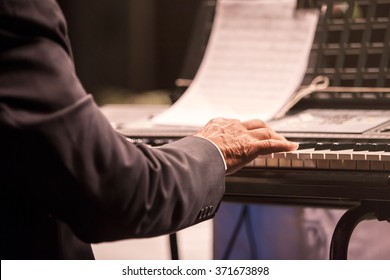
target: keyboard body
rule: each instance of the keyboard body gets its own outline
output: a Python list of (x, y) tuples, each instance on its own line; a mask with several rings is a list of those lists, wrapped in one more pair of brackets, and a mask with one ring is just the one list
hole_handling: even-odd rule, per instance
[[(313, 128), (313, 132), (288, 131), (289, 132), (278, 131), (290, 140), (300, 143), (298, 151), (271, 154), (259, 156), (240, 171), (227, 177), (227, 186), (226, 199), (230, 200), (248, 202), (252, 201), (270, 203), (319, 206), (348, 208), (359, 204), (362, 200), (383, 201), (390, 201), (390, 120), (389, 111), (384, 110), (383, 115), (389, 119), (367, 128), (362, 132), (349, 132), (350, 123), (342, 130), (339, 123), (335, 133), (324, 127)], [(362, 111), (360, 117), (363, 122), (370, 121), (364, 116), (370, 116), (369, 111)], [(300, 126), (306, 126), (303, 122)]]
[[(338, 133), (332, 133), (326, 128), (327, 132), (297, 132), (292, 131), (286, 132), (278, 131), (290, 140), (300, 143), (300, 148), (296, 151), (265, 155), (259, 156), (238, 172), (226, 177), (226, 190), (224, 198), (226, 201), (255, 202), (326, 207), (349, 208), (364, 200), (381, 201), (390, 201), (390, 154), (389, 150), (390, 138), (390, 115), (389, 120), (378, 123), (374, 123), (372, 127), (365, 127), (363, 132), (349, 132), (347, 127), (344, 132), (339, 126), (337, 129)], [(144, 105), (108, 105), (101, 108), (103, 112), (113, 124), (114, 128), (127, 137), (130, 142), (137, 143), (143, 143), (153, 146), (159, 146), (176, 140), (194, 133), (194, 131), (157, 129), (148, 126), (147, 121), (151, 116), (166, 109), (168, 106)], [(390, 113), (384, 108), (379, 108), (385, 115)], [(305, 108), (295, 113), (306, 112)], [(288, 116), (295, 115), (290, 112)]]

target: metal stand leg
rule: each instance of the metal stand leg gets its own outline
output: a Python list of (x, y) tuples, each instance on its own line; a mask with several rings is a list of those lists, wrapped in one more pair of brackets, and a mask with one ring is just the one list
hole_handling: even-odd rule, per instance
[(173, 260), (179, 260), (178, 246), (177, 241), (177, 237), (176, 233), (173, 233), (169, 235), (170, 242), (171, 258)]
[(360, 222), (364, 220), (377, 219), (380, 221), (386, 220), (390, 222), (390, 202), (386, 201), (382, 202), (372, 201), (362, 201), (361, 205), (354, 208), (349, 209), (341, 218), (336, 226), (334, 233), (333, 233), (330, 250), (330, 259), (337, 260), (347, 259), (348, 249), (350, 239), (354, 229)]

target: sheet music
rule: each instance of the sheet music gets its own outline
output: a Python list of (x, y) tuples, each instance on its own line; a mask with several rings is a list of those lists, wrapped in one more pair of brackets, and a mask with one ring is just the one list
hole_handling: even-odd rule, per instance
[(269, 122), (269, 123), (273, 129), (279, 132), (324, 133), (352, 133), (361, 134), (386, 122), (390, 121), (390, 110), (368, 110), (346, 109), (307, 109), (296, 114), (285, 117), (282, 119)]
[(197, 127), (205, 125), (210, 119), (216, 117), (237, 118), (243, 120), (255, 118), (266, 120), (271, 119), (293, 94), (301, 83), (305, 72), (318, 18), (317, 10), (295, 10), (296, 0), (220, 0), (217, 4), (217, 8), (212, 30), (206, 52), (198, 72), (191, 85), (179, 100), (167, 110), (153, 119), (154, 124), (166, 125), (192, 126)]

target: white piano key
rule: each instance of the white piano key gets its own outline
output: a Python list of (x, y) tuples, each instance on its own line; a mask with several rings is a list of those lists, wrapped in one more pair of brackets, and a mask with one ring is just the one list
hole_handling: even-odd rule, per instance
[(375, 170), (379, 171), (384, 170), (384, 166), (383, 162), (375, 160), (371, 161), (369, 161), (370, 163), (370, 170)]
[(296, 168), (300, 168), (304, 167), (304, 162), (303, 160), (295, 159), (291, 159), (291, 167)]
[(248, 167), (258, 167), (263, 168), (267, 167), (274, 168), (279, 168), (316, 169), (353, 170), (372, 170), (377, 171), (390, 170), (390, 152), (378, 151), (370, 151), (368, 150), (358, 151), (351, 149), (342, 150), (332, 149), (316, 150), (313, 148), (299, 150), (290, 152), (277, 153), (260, 156), (253, 161), (247, 164)]
[(317, 151), (313, 151), (311, 154), (311, 157), (312, 159), (323, 160), (325, 159), (325, 153), (324, 151), (326, 150), (321, 150)]
[(356, 162), (357, 161), (351, 160), (343, 160), (343, 163), (344, 169), (352, 170), (356, 170), (357, 169)]
[(342, 160), (330, 160), (329, 163), (329, 168), (332, 169), (345, 169), (344, 165), (344, 161)]
[(361, 151), (357, 152), (355, 151), (352, 155), (352, 159), (355, 160), (359, 161), (363, 161), (367, 160), (367, 155), (368, 151)]
[(310, 152), (303, 152), (298, 154), (298, 159), (304, 160), (308, 159), (312, 159), (312, 153)]
[(307, 168), (317, 168), (317, 160), (309, 159), (305, 159), (304, 161), (303, 159), (304, 165), (304, 167)]
[[(337, 154), (337, 159), (344, 160), (351, 160), (352, 158), (353, 149), (355, 146), (355, 144), (354, 143), (346, 142), (341, 142), (337, 143), (333, 143), (333, 144), (330, 149), (333, 153), (333, 154)], [(333, 155), (328, 154), (327, 156), (326, 154), (326, 159), (335, 159)]]
[(330, 160), (336, 160), (340, 157), (338, 157), (338, 152), (334, 151), (328, 151), (326, 152), (325, 153), (325, 159)]
[(348, 149), (350, 150), (345, 150), (339, 151), (339, 155), (338, 155), (340, 160), (352, 160), (352, 157), (353, 149)]
[[(315, 159), (321, 160), (328, 159), (337, 159), (337, 153), (333, 153), (335, 152), (331, 150), (332, 144), (330, 143), (325, 143), (317, 143), (313, 152), (312, 153), (312, 158)], [(317, 168), (318, 166), (318, 164), (322, 165), (326, 162), (317, 162)], [(320, 167), (318, 168), (323, 168), (324, 167)]]
[(272, 158), (280, 158), (278, 159), (282, 158), (286, 158), (286, 153), (282, 152), (278, 153), (274, 153), (272, 154)]
[(266, 163), (267, 167), (276, 168), (274, 167), (279, 167), (279, 159), (277, 158), (266, 158)]
[(266, 159), (271, 158), (272, 159), (273, 158), (273, 154), (268, 154), (264, 155), (261, 155), (261, 157)]
[(318, 161), (317, 159), (317, 168), (322, 169), (329, 169), (330, 167), (330, 161), (328, 160), (323, 159), (319, 159)]
[(307, 148), (309, 149), (304, 149), (295, 151), (295, 152), (297, 155), (298, 159), (311, 159), (312, 157), (312, 152), (314, 152), (314, 148)]
[(292, 151), (294, 152), (287, 152), (285, 153), (286, 157), (286, 159), (289, 159), (293, 160), (298, 159), (298, 152), (296, 151)]
[(356, 144), (355, 148), (352, 154), (352, 159), (355, 160), (359, 161), (363, 161), (367, 160), (367, 155), (369, 152), (368, 147), (369, 149), (369, 145), (365, 144), (361, 144), (361, 145)]
[(381, 160), (384, 161), (390, 161), (390, 152), (385, 152), (381, 154)]
[(266, 167), (266, 159), (262, 157), (257, 157), (254, 161), (254, 166), (257, 167)]
[(365, 160), (356, 160), (356, 169), (359, 170), (370, 170), (370, 162)]
[(279, 167), (288, 168), (290, 168), (292, 165), (292, 160), (284, 158), (280, 158), (279, 161)]
[(367, 160), (376, 161), (380, 161), (381, 159), (381, 154), (385, 152), (384, 151), (382, 152), (369, 152), (366, 154), (366, 158)]

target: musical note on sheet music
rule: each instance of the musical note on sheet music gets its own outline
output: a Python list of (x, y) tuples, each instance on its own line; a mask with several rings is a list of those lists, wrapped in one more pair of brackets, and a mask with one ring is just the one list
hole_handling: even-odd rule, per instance
[(196, 76), (190, 87), (176, 103), (167, 110), (153, 119), (154, 123), (160, 125), (201, 126), (214, 117), (223, 117), (243, 119), (259, 118), (265, 120), (270, 120), (287, 101), (300, 85), (305, 72), (318, 18), (318, 12), (314, 10), (295, 10), (295, 0), (259, 1), (220, 0), (217, 5), (217, 9), (209, 42), (203, 60)]

